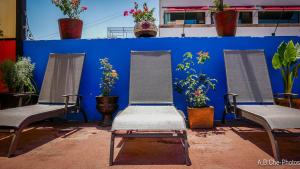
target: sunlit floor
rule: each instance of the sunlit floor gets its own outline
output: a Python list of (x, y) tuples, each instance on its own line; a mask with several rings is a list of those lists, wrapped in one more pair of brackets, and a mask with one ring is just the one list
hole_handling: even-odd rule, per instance
[[(244, 123), (225, 126), (220, 126), (213, 130), (202, 130), (188, 131), (188, 137), (190, 145), (190, 158), (192, 165), (188, 167), (184, 165), (184, 155), (183, 150), (179, 142), (175, 140), (161, 139), (136, 139), (124, 140), (122, 145), (119, 138), (116, 143), (115, 164), (112, 168), (108, 166), (109, 149), (110, 137), (109, 128), (103, 128), (99, 127), (95, 124), (61, 123), (41, 123), (33, 126), (44, 126), (42, 127), (32, 127), (23, 132), (18, 148), (16, 157), (10, 158), (5, 157), (6, 155), (11, 137), (7, 137), (7, 134), (0, 134), (0, 169), (81, 169), (126, 168), (130, 169), (141, 168), (165, 168), (172, 169), (181, 168), (214, 169), (252, 169), (259, 168), (257, 160), (272, 159), (272, 153), (270, 144), (267, 135), (262, 129), (257, 126)], [(282, 157), (289, 160), (300, 160), (300, 138), (280, 138), (279, 143)], [(300, 166), (291, 167), (286, 165), (277, 168), (300, 168)], [(264, 168), (274, 168), (274, 166), (260, 166)]]

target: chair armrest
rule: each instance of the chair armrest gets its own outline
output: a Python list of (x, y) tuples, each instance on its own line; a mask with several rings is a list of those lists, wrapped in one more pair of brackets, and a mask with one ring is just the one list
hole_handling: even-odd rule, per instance
[[(17, 93), (13, 94), (13, 97), (16, 97), (18, 100), (18, 107), (21, 107), (23, 104), (23, 99), (29, 97), (27, 98), (31, 98), (33, 96), (39, 96), (35, 93), (31, 92), (26, 92), (28, 93)], [(29, 99), (28, 101), (30, 101)], [(25, 104), (27, 104), (26, 102)]]
[(35, 93), (30, 93), (32, 92), (28, 93), (17, 93), (12, 96), (16, 97), (20, 97), (33, 96), (39, 96)]
[(67, 95), (62, 95), (62, 97), (73, 97), (71, 96), (83, 97), (81, 95), (73, 94), (65, 94)]
[(82, 96), (81, 95), (73, 94), (65, 94), (67, 95), (63, 95), (61, 96), (65, 98), (65, 108), (67, 111), (69, 104), (69, 98), (71, 97), (75, 97), (76, 96), (77, 97), (75, 106), (77, 106), (79, 110), (80, 106), (80, 104)]
[(237, 97), (238, 95), (239, 94), (232, 93), (228, 93), (224, 95), (226, 96), (230, 96)]
[[(225, 109), (226, 113), (230, 113), (232, 110), (236, 115), (237, 111), (237, 100), (236, 102), (238, 95), (239, 94), (232, 93), (228, 93), (224, 95), (225, 105)], [(230, 100), (230, 95), (232, 98), (232, 103)]]
[(276, 97), (281, 97), (279, 96), (289, 97), (287, 98), (292, 97), (290, 98), (298, 96), (298, 94), (294, 93), (277, 93), (273, 95)]
[(292, 93), (278, 93), (274, 94), (275, 99), (277, 97), (278, 98), (282, 96), (285, 98), (287, 98), (289, 102), (289, 107), (293, 107), (293, 103), (292, 102), (294, 98), (298, 96), (298, 94)]

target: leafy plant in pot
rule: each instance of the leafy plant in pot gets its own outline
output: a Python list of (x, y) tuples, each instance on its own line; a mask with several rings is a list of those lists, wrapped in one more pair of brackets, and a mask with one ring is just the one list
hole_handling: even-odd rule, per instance
[[(204, 52), (200, 51), (195, 58), (191, 52), (186, 52), (183, 56), (183, 61), (177, 65), (176, 70), (180, 72), (183, 78), (179, 79), (177, 77), (174, 84), (177, 92), (185, 95), (188, 108), (188, 117), (190, 128), (212, 128), (213, 126), (214, 112), (214, 108), (206, 104), (210, 100), (207, 96), (207, 92), (212, 88), (214, 91), (217, 81), (218, 80), (209, 78), (206, 74), (201, 73), (199, 70), (199, 66), (205, 63), (210, 57), (208, 52)], [(194, 62), (197, 61), (197, 63)]]
[[(298, 71), (300, 67), (300, 63), (298, 61), (300, 57), (300, 46), (298, 42), (296, 45), (292, 42), (294, 41), (289, 41), (288, 43), (284, 42), (281, 43), (278, 48), (272, 59), (272, 64), (273, 68), (280, 71), (282, 78), (284, 89), (284, 93), (277, 95), (281, 95), (285, 97), (283, 98), (275, 98), (276, 103), (287, 106), (292, 106), (292, 97), (296, 94), (292, 94), (293, 84), (294, 86), (294, 81), (298, 76)], [(300, 103), (300, 101), (295, 100), (298, 102)], [(300, 104), (297, 106), (300, 107)]]
[(212, 0), (214, 7), (211, 8), (211, 11), (214, 12), (214, 19), (217, 32), (218, 35), (221, 36), (235, 36), (236, 32), (237, 23), (238, 17), (238, 12), (234, 10), (227, 10), (227, 9), (229, 6), (228, 5), (223, 3), (223, 0)]
[(2, 74), (2, 79), (1, 79), (7, 87), (8, 89), (8, 93), (5, 93), (1, 94), (1, 98), (4, 102), (1, 108), (6, 108), (15, 107), (23, 105), (35, 104), (37, 101), (38, 97), (36, 94), (37, 92), (36, 85), (33, 78), (33, 72), (35, 68), (35, 64), (31, 62), (31, 59), (26, 57), (20, 57), (16, 63), (10, 60), (5, 60), (0, 66), (0, 70)]
[(87, 10), (87, 6), (80, 6), (80, 0), (52, 0), (52, 3), (62, 11), (64, 15), (68, 16), (68, 18), (62, 18), (58, 20), (60, 35), (61, 39), (80, 39), (82, 34), (83, 22), (83, 21), (79, 19), (81, 13)]
[(96, 106), (97, 110), (103, 114), (103, 122), (100, 124), (103, 126), (109, 126), (111, 125), (112, 117), (112, 113), (116, 111), (118, 107), (118, 97), (116, 96), (110, 96), (112, 89), (119, 78), (117, 71), (113, 69), (113, 66), (109, 63), (109, 59), (107, 58), (103, 58), (105, 59), (100, 59), (100, 63), (101, 67), (100, 68), (102, 71), (102, 76), (100, 86), (101, 91), (102, 89), (102, 95), (96, 97), (96, 101), (97, 105)]
[(153, 15), (154, 13), (155, 8), (149, 9), (146, 2), (143, 5), (143, 9), (139, 9), (139, 5), (136, 1), (134, 4), (134, 8), (128, 11), (124, 11), (124, 16), (132, 15), (132, 16), (134, 19), (135, 25), (134, 29), (134, 33), (136, 37), (155, 37), (157, 34), (158, 29), (154, 22), (156, 20)]

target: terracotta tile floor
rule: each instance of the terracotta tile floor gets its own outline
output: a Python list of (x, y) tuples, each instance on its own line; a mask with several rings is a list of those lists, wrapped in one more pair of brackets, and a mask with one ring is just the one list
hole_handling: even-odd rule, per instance
[[(184, 162), (183, 150), (178, 141), (165, 139), (135, 139), (125, 140), (124, 144), (120, 148), (116, 148), (115, 157), (115, 164), (112, 168), (108, 166), (109, 149), (110, 137), (109, 128), (103, 128), (99, 127), (95, 124), (61, 123), (42, 123), (29, 128), (23, 132), (17, 152), (17, 156), (12, 158), (5, 158), (11, 138), (4, 134), (0, 134), (0, 169), (91, 169), (114, 168), (126, 169), (145, 168), (166, 168), (170, 169), (183, 168), (210, 169), (244, 169), (267, 168), (300, 168), (300, 166), (258, 166), (258, 160), (268, 159), (272, 159), (272, 153), (270, 144), (266, 133), (259, 127), (248, 124), (239, 124), (224, 126), (219, 126), (212, 130), (188, 130), (188, 136), (190, 147), (190, 157), (192, 165), (188, 167), (183, 164)], [(300, 138), (280, 138), (279, 143), (282, 157), (289, 160), (296, 160), (300, 161)], [(119, 138), (116, 142), (116, 145), (120, 142)], [(44, 127), (33, 127), (42, 125)]]

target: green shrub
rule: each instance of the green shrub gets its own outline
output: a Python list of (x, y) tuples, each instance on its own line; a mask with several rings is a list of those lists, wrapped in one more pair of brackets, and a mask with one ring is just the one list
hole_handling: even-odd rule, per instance
[(2, 79), (3, 81), (7, 86), (11, 92), (16, 92), (21, 93), (28, 92), (32, 92), (36, 93), (36, 87), (35, 83), (33, 79), (33, 72), (35, 68), (35, 64), (31, 62), (31, 59), (26, 57), (22, 57), (15, 63), (12, 61), (8, 60), (4, 61), (0, 66), (0, 70), (2, 73), (3, 78)]

